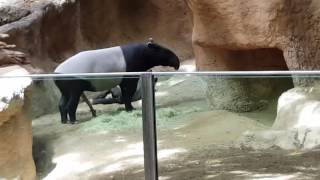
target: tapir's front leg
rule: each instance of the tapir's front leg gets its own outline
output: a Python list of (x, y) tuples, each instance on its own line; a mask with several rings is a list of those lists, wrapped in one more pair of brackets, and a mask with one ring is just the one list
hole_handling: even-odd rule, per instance
[(120, 85), (121, 90), (122, 94), (122, 98), (125, 105), (125, 107), (126, 111), (130, 111), (134, 110), (134, 108), (131, 103), (132, 101), (133, 96), (136, 90), (138, 81), (138, 78), (132, 78), (128, 79), (124, 79)]

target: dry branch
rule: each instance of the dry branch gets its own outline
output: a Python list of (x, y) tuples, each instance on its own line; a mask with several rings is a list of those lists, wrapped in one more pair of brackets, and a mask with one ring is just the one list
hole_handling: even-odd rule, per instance
[[(0, 41), (0, 65), (17, 64), (29, 64), (30, 62), (26, 60), (26, 56), (23, 52), (12, 50), (8, 50), (16, 47), (16, 45), (12, 44), (7, 44), (6, 42)], [(9, 35), (7, 34), (0, 34), (0, 39), (4, 39), (9, 37)]]

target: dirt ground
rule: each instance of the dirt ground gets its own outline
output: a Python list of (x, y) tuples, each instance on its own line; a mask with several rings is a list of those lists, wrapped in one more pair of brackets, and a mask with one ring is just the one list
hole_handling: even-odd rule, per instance
[[(271, 103), (268, 109), (250, 113), (233, 113), (226, 111), (211, 111), (204, 97), (198, 93), (204, 88), (198, 87), (199, 91), (195, 93), (201, 98), (195, 99), (191, 92), (180, 93), (184, 101), (177, 99), (170, 103), (161, 89), (165, 89), (174, 95), (175, 90), (174, 85), (180, 86), (176, 89), (187, 91), (183, 86), (190, 86), (190, 81), (186, 82), (178, 78), (170, 83), (171, 89), (162, 84), (156, 94), (157, 111), (158, 155), (160, 180), (241, 179), (320, 179), (320, 149), (304, 150), (283, 150), (275, 146), (269, 149), (263, 149), (257, 150), (239, 145), (238, 139), (246, 130), (264, 130), (270, 127), (275, 117), (275, 104)], [(144, 179), (141, 108), (141, 104), (138, 102), (133, 105), (138, 109), (130, 113), (123, 111), (123, 105), (96, 105), (98, 117), (92, 119), (88, 107), (81, 103), (77, 115), (81, 123), (74, 125), (66, 124), (60, 124), (58, 114), (54, 114), (43, 116), (33, 121), (34, 145), (33, 150), (39, 179), (47, 179), (94, 180), (98, 179), (123, 180), (137, 180)], [(188, 93), (191, 99), (186, 98)], [(199, 84), (199, 80), (193, 80)]]
[[(195, 122), (192, 118), (186, 122), (177, 122), (169, 128), (158, 129), (158, 145), (159, 173), (160, 179), (200, 179), (315, 179), (320, 178), (320, 153), (319, 149), (304, 151), (287, 151), (276, 148), (265, 150), (257, 150), (235, 146), (236, 137), (248, 127), (255, 128), (253, 122), (244, 124), (233, 123), (239, 128), (237, 132), (230, 132), (228, 127), (232, 126), (231, 120), (227, 123), (219, 122), (211, 123), (204, 119), (202, 122)], [(83, 129), (88, 120), (76, 125), (65, 125), (59, 124), (58, 115), (54, 114), (38, 119), (35, 123), (52, 118), (49, 124), (44, 123), (35, 125), (34, 130), (34, 141), (42, 145), (37, 152), (41, 152), (37, 159), (38, 176), (42, 179), (130, 179), (144, 179), (143, 168), (143, 150), (141, 128), (135, 125), (137, 128), (129, 128), (123, 131), (116, 130), (84, 133)], [(224, 115), (239, 118), (236, 120), (250, 120), (245, 117), (233, 115), (226, 112), (209, 112), (217, 117)], [(208, 112), (198, 112), (206, 116)], [(265, 128), (260, 123), (258, 128)], [(50, 126), (50, 130), (44, 128)]]

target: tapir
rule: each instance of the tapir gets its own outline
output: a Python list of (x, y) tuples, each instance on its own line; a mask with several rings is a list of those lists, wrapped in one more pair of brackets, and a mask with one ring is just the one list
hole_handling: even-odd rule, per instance
[[(101, 49), (84, 51), (77, 54), (67, 59), (55, 68), (54, 73), (63, 74), (95, 73), (122, 72), (141, 72), (146, 71), (156, 66), (169, 66), (179, 70), (180, 63), (179, 59), (175, 53), (169, 49), (150, 40), (146, 43), (135, 43)], [(61, 93), (59, 108), (62, 123), (67, 123), (69, 119), (72, 125), (77, 122), (76, 116), (76, 112), (80, 97), (84, 91), (101, 91), (110, 90), (118, 85), (120, 86), (123, 100), (124, 102), (126, 111), (133, 111), (132, 98), (137, 88), (137, 83), (139, 78), (98, 78), (85, 78), (74, 76), (69, 77), (72, 79), (61, 78), (55, 79), (55, 83)]]

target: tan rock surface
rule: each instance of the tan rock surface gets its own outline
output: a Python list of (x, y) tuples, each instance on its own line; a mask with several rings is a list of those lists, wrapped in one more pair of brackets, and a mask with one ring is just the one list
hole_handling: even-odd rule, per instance
[[(186, 0), (193, 14), (193, 32), (192, 39), (196, 55), (198, 68), (201, 70), (275, 70), (286, 69), (285, 63), (288, 69), (293, 70), (319, 69), (319, 63), (317, 63), (320, 56), (319, 30), (320, 24), (320, 11), (318, 10), (320, 6), (320, 2), (316, 0), (272, 0), (268, 1), (252, 0)], [(251, 56), (250, 61), (243, 61), (243, 57)], [(267, 51), (270, 57), (265, 57), (265, 51)], [(278, 52), (280, 49), (283, 53), (283, 56)]]

